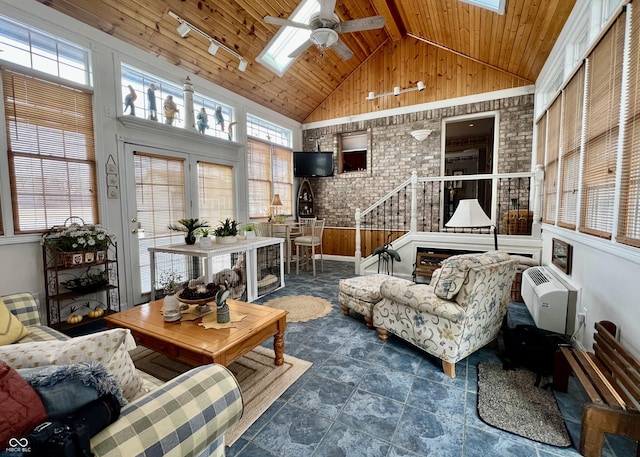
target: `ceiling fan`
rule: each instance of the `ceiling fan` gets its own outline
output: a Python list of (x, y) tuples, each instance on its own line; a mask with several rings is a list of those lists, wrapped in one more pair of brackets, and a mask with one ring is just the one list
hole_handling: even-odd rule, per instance
[(327, 48), (332, 48), (344, 61), (353, 57), (353, 51), (339, 38), (338, 34), (377, 29), (384, 27), (385, 21), (384, 16), (374, 16), (341, 22), (334, 12), (336, 0), (318, 0), (320, 4), (320, 12), (311, 17), (309, 24), (302, 23), (271, 16), (265, 16), (264, 21), (269, 24), (288, 26), (304, 29), (312, 31), (309, 38), (291, 53), (288, 57), (296, 58), (312, 45), (316, 45), (323, 54)]

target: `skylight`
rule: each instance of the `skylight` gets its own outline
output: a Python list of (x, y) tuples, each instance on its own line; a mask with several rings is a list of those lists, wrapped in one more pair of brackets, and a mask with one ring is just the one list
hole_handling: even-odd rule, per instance
[[(282, 26), (265, 48), (256, 60), (266, 66), (281, 77), (295, 59), (288, 57), (290, 53), (296, 49), (302, 44), (309, 39), (311, 32), (312, 31), (288, 26)], [(308, 24), (312, 15), (317, 14), (320, 10), (320, 6), (317, 0), (304, 0), (293, 13), (289, 19), (296, 22)]]
[(479, 7), (484, 8), (502, 15), (504, 14), (506, 0), (461, 0), (465, 2)]

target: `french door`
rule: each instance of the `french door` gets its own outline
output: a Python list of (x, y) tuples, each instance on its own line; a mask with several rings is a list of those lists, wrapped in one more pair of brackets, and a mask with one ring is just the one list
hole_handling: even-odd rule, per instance
[[(125, 144), (127, 179), (126, 204), (123, 205), (124, 219), (128, 223), (126, 260), (128, 273), (127, 283), (133, 290), (132, 294), (133, 304), (143, 303), (149, 300), (151, 288), (155, 286), (155, 278), (150, 278), (150, 259), (148, 248), (180, 243), (184, 243), (184, 233), (170, 230), (167, 226), (176, 224), (180, 218), (197, 218), (208, 221), (214, 228), (220, 219), (235, 218), (234, 183), (234, 167), (230, 164), (213, 163), (210, 158), (196, 154), (183, 153), (144, 146)], [(188, 263), (189, 259), (173, 258), (156, 270), (161, 273), (163, 269), (180, 274), (183, 280), (188, 280), (199, 267)]]

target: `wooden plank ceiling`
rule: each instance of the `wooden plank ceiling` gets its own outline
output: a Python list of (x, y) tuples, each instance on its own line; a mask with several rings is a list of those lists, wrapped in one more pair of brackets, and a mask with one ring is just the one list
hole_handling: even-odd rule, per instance
[[(311, 47), (300, 56), (281, 78), (255, 60), (280, 27), (263, 23), (266, 15), (288, 18), (301, 0), (98, 0), (37, 0), (42, 3), (102, 31), (173, 63), (186, 73), (193, 73), (300, 122), (307, 122), (426, 102), (531, 84), (535, 81), (576, 0), (506, 0), (505, 15), (500, 15), (458, 0), (337, 0), (335, 11), (341, 21), (381, 14), (387, 19), (384, 29), (340, 34), (341, 38), (354, 53), (354, 58), (344, 62), (331, 49), (322, 56), (318, 49)], [(208, 55), (206, 39), (192, 32), (184, 39), (176, 33), (177, 22), (167, 14), (172, 11), (245, 57), (249, 64), (246, 72), (239, 72), (237, 59), (221, 50), (214, 56)], [(395, 86), (410, 87), (423, 80), (428, 88), (422, 92), (408, 92), (398, 97), (384, 97), (372, 102), (365, 100), (368, 91), (389, 92)]]

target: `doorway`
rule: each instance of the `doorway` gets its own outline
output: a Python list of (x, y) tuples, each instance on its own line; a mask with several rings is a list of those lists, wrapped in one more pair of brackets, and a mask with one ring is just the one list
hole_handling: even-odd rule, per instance
[[(497, 123), (497, 114), (484, 114), (480, 117), (476, 116), (444, 121), (444, 136), (443, 175), (448, 176), (480, 175), (485, 174), (490, 175), (494, 172), (495, 134)], [(443, 226), (447, 223), (454, 213), (459, 201), (463, 199), (477, 199), (487, 215), (491, 216), (492, 204), (492, 181), (489, 176), (487, 179), (464, 180), (453, 179), (444, 183), (443, 200)]]

